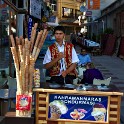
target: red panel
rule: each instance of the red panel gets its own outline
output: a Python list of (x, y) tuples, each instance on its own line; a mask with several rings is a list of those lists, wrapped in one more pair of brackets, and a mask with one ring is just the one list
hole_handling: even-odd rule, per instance
[(104, 52), (104, 48), (105, 49), (108, 38), (109, 35), (107, 34), (105, 34), (101, 36), (101, 48)]
[(88, 9), (91, 10), (95, 10), (100, 9), (100, 0), (88, 0)]
[(113, 55), (114, 51), (115, 41), (115, 36), (110, 34), (107, 41), (105, 49), (103, 53), (103, 54), (108, 55)]
[(122, 37), (120, 44), (119, 51), (119, 55), (124, 56), (124, 37)]

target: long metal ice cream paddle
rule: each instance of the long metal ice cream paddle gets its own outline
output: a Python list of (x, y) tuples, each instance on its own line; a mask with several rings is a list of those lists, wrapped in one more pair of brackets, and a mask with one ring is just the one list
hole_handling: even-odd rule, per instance
[[(61, 59), (62, 67), (64, 71), (65, 69), (63, 63), (63, 59)], [(64, 87), (66, 85), (65, 76), (64, 78)]]
[(64, 85), (66, 85), (65, 76), (64, 78)]

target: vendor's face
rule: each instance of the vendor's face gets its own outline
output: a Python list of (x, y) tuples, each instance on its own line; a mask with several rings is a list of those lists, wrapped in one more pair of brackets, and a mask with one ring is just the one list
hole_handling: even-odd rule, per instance
[(65, 34), (61, 31), (57, 30), (55, 33), (55, 37), (57, 42), (62, 42), (65, 36)]
[(86, 50), (82, 50), (81, 53), (81, 54), (85, 55), (86, 54)]

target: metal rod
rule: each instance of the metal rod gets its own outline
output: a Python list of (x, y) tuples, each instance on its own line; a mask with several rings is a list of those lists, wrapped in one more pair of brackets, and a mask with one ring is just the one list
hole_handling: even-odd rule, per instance
[(64, 78), (64, 85), (66, 85), (65, 76)]

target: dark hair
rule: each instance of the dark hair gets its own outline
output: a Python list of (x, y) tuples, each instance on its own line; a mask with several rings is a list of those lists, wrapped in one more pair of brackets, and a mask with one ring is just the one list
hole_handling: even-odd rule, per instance
[(65, 28), (62, 26), (56, 26), (54, 29), (53, 35), (54, 34), (56, 34), (54, 33), (58, 30), (63, 32), (64, 34), (65, 32)]
[(85, 51), (86, 52), (88, 51), (84, 48), (83, 49), (82, 47), (81, 52)]
[(7, 77), (6, 74), (5, 70), (2, 70), (1, 73), (2, 78), (6, 78)]
[(85, 67), (94, 68), (95, 68), (94, 64), (92, 62), (88, 62), (85, 66)]

